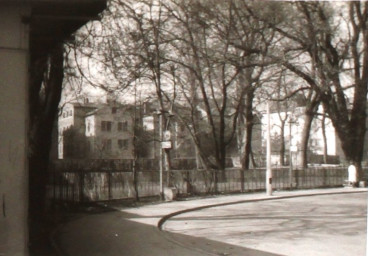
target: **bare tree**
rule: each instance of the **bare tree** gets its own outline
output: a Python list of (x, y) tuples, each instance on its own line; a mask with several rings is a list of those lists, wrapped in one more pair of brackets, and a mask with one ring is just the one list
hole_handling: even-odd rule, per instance
[(241, 157), (242, 168), (247, 170), (250, 166), (250, 157), (252, 153), (252, 135), (255, 123), (254, 109), (255, 107), (255, 98), (257, 94), (257, 90), (270, 80), (273, 75), (270, 69), (272, 62), (266, 55), (272, 50), (272, 45), (275, 44), (273, 31), (268, 28), (266, 24), (253, 17), (253, 11), (267, 15), (271, 10), (273, 5), (264, 6), (257, 3), (251, 3), (244, 1), (234, 1), (234, 26), (232, 38), (233, 38), (232, 44), (239, 52), (238, 54), (243, 57), (241, 58), (238, 66), (242, 67), (238, 82), (238, 91), (240, 103), (238, 110), (239, 114), (237, 132), (237, 138), (239, 150)]
[[(304, 79), (322, 103), (334, 126), (340, 140), (345, 156), (349, 161), (353, 161), (359, 172), (360, 177), (362, 177), (361, 166), (363, 151), (365, 131), (368, 75), (368, 41), (367, 32), (368, 2), (360, 2), (341, 3), (339, 7), (347, 11), (339, 13), (339, 9), (333, 7), (332, 3), (324, 2), (296, 2), (282, 4), (289, 12), (282, 23), (275, 23), (271, 21), (266, 21), (283, 38), (279, 51), (282, 55), (274, 56), (288, 69)], [(344, 77), (351, 77), (351, 84), (344, 83)]]

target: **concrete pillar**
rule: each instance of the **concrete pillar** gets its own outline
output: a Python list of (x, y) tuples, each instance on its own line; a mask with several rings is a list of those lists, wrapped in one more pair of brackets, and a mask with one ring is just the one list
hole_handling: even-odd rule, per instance
[(28, 28), (21, 20), (23, 15), (29, 12), (28, 8), (7, 4), (0, 3), (0, 119), (0, 255), (8, 255), (19, 256), (28, 255), (27, 243), (28, 239), (27, 219), (28, 195), (27, 146), (27, 130), (28, 106), (27, 102), (28, 82), (28, 35), (29, 33)]

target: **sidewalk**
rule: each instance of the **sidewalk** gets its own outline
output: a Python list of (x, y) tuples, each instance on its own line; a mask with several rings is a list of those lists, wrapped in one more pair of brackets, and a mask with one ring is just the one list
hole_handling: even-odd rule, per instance
[[(275, 191), (272, 196), (268, 196), (264, 193), (225, 195), (221, 195), (208, 198), (189, 199), (185, 201), (164, 202), (134, 207), (113, 206), (116, 212), (83, 217), (67, 224), (57, 231), (56, 242), (65, 255), (72, 256), (83, 255), (131, 255), (161, 255), (195, 256), (200, 255), (245, 255), (250, 256), (295, 255), (324, 255), (365, 255), (365, 251), (367, 195), (367, 188), (340, 188), (336, 189), (321, 189), (298, 191)], [(158, 227), (163, 230), (158, 232)]]

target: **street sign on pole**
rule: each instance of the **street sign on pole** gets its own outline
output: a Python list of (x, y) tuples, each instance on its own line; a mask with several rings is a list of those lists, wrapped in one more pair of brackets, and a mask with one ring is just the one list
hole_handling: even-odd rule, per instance
[(162, 144), (162, 149), (171, 149), (172, 147), (171, 141), (164, 141), (160, 144)]

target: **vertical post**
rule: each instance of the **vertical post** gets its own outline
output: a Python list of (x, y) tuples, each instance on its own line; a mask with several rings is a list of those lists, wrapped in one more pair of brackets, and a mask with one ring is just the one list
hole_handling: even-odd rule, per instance
[(241, 167), (240, 170), (240, 176), (241, 188), (240, 188), (242, 193), (243, 192), (245, 191), (245, 186), (244, 182), (245, 183), (244, 171)]
[(167, 187), (171, 187), (171, 178), (170, 174), (172, 173), (170, 173), (171, 169), (170, 171), (169, 157), (169, 153), (167, 149), (163, 149), (164, 153), (164, 170), (165, 170), (167, 175), (166, 178), (166, 185)]
[(212, 170), (213, 175), (214, 179), (214, 192), (217, 193), (218, 193), (218, 177), (217, 170)]
[(271, 196), (272, 194), (272, 178), (271, 159), (271, 138), (270, 131), (271, 133), (270, 120), (270, 111), (269, 102), (267, 102), (267, 150), (266, 148), (267, 155), (266, 159), (267, 159), (266, 179), (266, 191), (267, 195)]
[(292, 162), (292, 121), (290, 116), (289, 125), (289, 181), (290, 189), (292, 189), (292, 167), (293, 169)]
[(162, 128), (163, 123), (163, 119), (162, 114), (164, 113), (160, 113), (159, 116), (159, 142), (160, 140), (159, 147), (159, 168), (160, 174), (159, 172), (160, 184), (160, 195), (161, 199), (164, 199), (163, 181), (163, 151), (162, 147), (163, 133), (163, 126)]
[[(367, 233), (366, 238), (366, 256), (368, 256), (368, 225), (367, 226), (367, 230), (366, 235)], [(367, 218), (366, 220), (368, 224), (368, 215), (368, 213), (366, 218)], [(368, 212), (368, 203), (367, 205), (367, 214)]]
[(108, 199), (111, 200), (112, 198), (112, 173), (111, 169), (109, 169), (107, 170), (107, 174), (108, 190)]
[(78, 173), (79, 179), (79, 202), (81, 202), (81, 204), (84, 200), (84, 178), (85, 174), (83, 170), (82, 171)]
[(56, 200), (56, 188), (57, 184), (56, 179), (56, 168), (55, 164), (51, 165), (53, 166), (53, 193), (52, 204), (52, 208), (53, 212), (55, 210)]
[(197, 170), (200, 169), (200, 160), (199, 156), (198, 147), (196, 143), (195, 144), (193, 137), (192, 139), (194, 146), (195, 150), (196, 166)]

